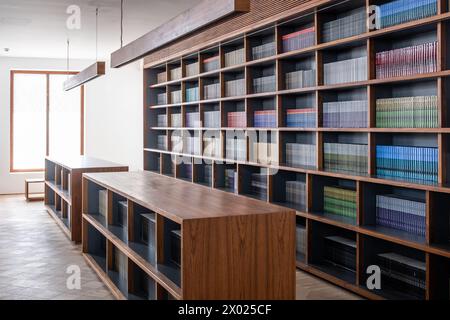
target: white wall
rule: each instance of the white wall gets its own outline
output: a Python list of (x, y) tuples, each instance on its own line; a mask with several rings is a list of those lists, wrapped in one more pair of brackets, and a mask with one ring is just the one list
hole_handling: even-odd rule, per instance
[(85, 125), (85, 151), (86, 155), (108, 160), (129, 166), (131, 170), (138, 170), (143, 168), (143, 81), (142, 61), (138, 61), (118, 69), (110, 69), (107, 61), (106, 75), (96, 79), (86, 84)]
[[(0, 57), (0, 194), (24, 193), (24, 179), (29, 178), (38, 178), (44, 175), (41, 173), (9, 173), (10, 163), (9, 164), (10, 157), (10, 69), (41, 70), (66, 70), (66, 63), (65, 59), (49, 59)], [(87, 61), (79, 60), (70, 62), (71, 69), (76, 70), (80, 70), (89, 65), (93, 61)]]

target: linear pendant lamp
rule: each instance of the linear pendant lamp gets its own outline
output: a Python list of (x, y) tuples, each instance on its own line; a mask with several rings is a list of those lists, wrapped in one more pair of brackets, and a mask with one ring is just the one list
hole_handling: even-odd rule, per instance
[[(100, 76), (105, 75), (105, 61), (97, 61), (98, 53), (98, 18), (99, 10), (100, 9), (96, 8), (96, 62), (85, 69), (81, 71), (75, 75), (67, 79), (64, 83), (64, 91), (68, 91), (75, 88), (80, 86)], [(67, 56), (67, 60), (69, 61), (69, 56)]]
[(111, 54), (111, 67), (116, 68), (120, 67), (144, 57), (153, 51), (165, 45), (232, 14), (245, 12), (249, 12), (250, 8), (250, 0), (204, 0), (198, 5), (184, 12), (141, 37)]

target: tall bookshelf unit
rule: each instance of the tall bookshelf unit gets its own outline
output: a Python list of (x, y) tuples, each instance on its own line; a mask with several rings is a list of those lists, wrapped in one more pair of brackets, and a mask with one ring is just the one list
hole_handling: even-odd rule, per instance
[[(144, 168), (149, 171), (213, 188), (297, 209), (298, 237), (304, 237), (303, 250), (297, 253), (297, 267), (370, 299), (450, 299), (450, 215), (447, 208), (450, 203), (450, 172), (446, 170), (449, 162), (450, 120), (448, 115), (450, 79), (450, 51), (447, 46), (450, 28), (450, 11), (448, 1), (439, 0), (430, 4), (428, 16), (394, 22), (387, 21), (378, 29), (363, 25), (363, 30), (342, 38), (324, 30), (332, 21), (358, 10), (369, 12), (372, 5), (383, 5), (390, 1), (376, 0), (352, 1), (318, 1), (319, 6), (308, 12), (298, 12), (296, 16), (285, 16), (264, 27), (248, 28), (243, 33), (197, 51), (186, 53), (174, 59), (146, 64), (144, 71)], [(387, 127), (377, 106), (386, 99), (423, 96), (436, 98), (436, 110), (433, 119), (419, 125), (391, 124)], [(377, 62), (382, 52), (421, 45), (436, 42), (436, 63), (420, 71), (403, 69), (396, 74), (381, 75)], [(387, 225), (382, 223), (380, 199), (384, 196), (424, 207), (419, 228), (405, 231), (395, 224)], [(431, 175), (425, 177), (409, 173), (417, 169), (383, 171), (383, 161), (399, 155), (403, 147), (412, 147), (434, 153), (418, 167)], [(367, 107), (362, 114), (355, 112), (338, 124), (325, 112), (332, 102), (359, 101)], [(292, 50), (282, 42), (295, 33), (307, 29), (314, 31), (310, 45)], [(357, 145), (358, 160), (336, 159), (330, 149), (337, 145)], [(382, 289), (367, 289), (368, 268), (372, 265), (382, 266)], [(288, 126), (287, 110), (294, 108), (311, 113), (306, 125)], [(328, 72), (330, 66), (350, 59), (361, 66), (358, 73), (344, 67), (340, 72)], [(293, 158), (290, 149), (294, 143), (306, 145), (308, 160)], [(293, 202), (286, 181), (292, 186), (303, 186), (303, 200)], [(286, 74), (303, 71), (304, 79), (297, 88), (287, 81)], [(335, 194), (346, 197), (345, 214), (329, 214), (343, 202), (336, 203)], [(330, 260), (329, 248), (344, 251), (346, 258), (344, 262)], [(408, 266), (413, 275), (404, 270), (399, 280), (394, 277), (396, 263)], [(255, 136), (260, 137), (270, 131), (270, 144), (253, 145)], [(274, 123), (255, 120), (262, 114), (276, 115)], [(238, 81), (238, 92), (229, 92), (228, 81)], [(243, 50), (243, 58), (232, 59), (229, 52)], [(233, 141), (227, 141), (227, 132), (240, 129)], [(229, 145), (234, 143), (238, 153), (230, 153)], [(413, 290), (405, 284), (412, 279), (416, 283)], [(259, 150), (264, 150), (265, 158), (255, 157)], [(214, 83), (218, 89), (217, 96), (211, 95)], [(197, 88), (198, 96), (192, 97), (192, 88)], [(255, 89), (254, 79), (263, 84)], [(313, 75), (313, 84), (305, 78)], [(427, 172), (428, 161), (434, 167)], [(393, 268), (386, 271), (386, 263)], [(173, 160), (182, 158), (182, 163)]]

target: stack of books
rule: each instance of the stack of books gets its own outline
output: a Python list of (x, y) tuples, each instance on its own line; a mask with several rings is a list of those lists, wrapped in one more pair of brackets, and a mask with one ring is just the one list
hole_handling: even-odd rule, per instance
[(324, 143), (324, 166), (325, 170), (331, 171), (348, 173), (360, 175), (366, 175), (368, 172), (368, 164), (367, 160), (368, 154), (368, 148), (366, 144), (355, 144), (333, 143)]
[(163, 105), (167, 104), (167, 97), (166, 93), (160, 93), (158, 94), (157, 95), (157, 105)]
[(221, 92), (221, 90), (220, 83), (212, 83), (214, 84), (204, 85), (204, 99), (206, 100), (211, 99), (215, 99), (220, 98)]
[(165, 114), (158, 114), (157, 117), (157, 126), (160, 127), (167, 127), (167, 115)]
[(276, 90), (276, 77), (277, 76), (273, 75), (271, 76), (267, 76), (256, 78), (253, 79), (253, 93), (257, 93), (272, 92)]
[(167, 81), (167, 75), (165, 71), (158, 73), (157, 76), (157, 82), (158, 84), (163, 83)]
[(238, 183), (237, 171), (234, 169), (225, 169), (224, 185), (225, 189), (230, 190), (234, 193), (237, 193), (238, 189), (237, 183)]
[(307, 241), (307, 232), (305, 226), (301, 225), (302, 224), (297, 224), (296, 227), (296, 249), (297, 255), (300, 255), (304, 257), (306, 255)]
[(272, 56), (276, 54), (276, 45), (274, 41), (272, 36), (269, 36), (262, 39), (261, 40), (262, 44), (261, 45), (253, 46), (252, 49), (252, 60), (256, 60), (261, 59)]
[(315, 27), (310, 27), (298, 31), (287, 34), (282, 37), (282, 48), (283, 52), (288, 52), (296, 50), (304, 49), (315, 45)]
[(186, 64), (186, 76), (189, 77), (194, 76), (198, 74), (199, 74), (199, 63), (197, 62), (192, 62), (194, 63)]
[(208, 72), (216, 70), (220, 68), (220, 59), (219, 55), (217, 55), (203, 60), (203, 70), (204, 72)]
[(418, 96), (414, 97), (391, 98), (385, 99), (377, 99), (376, 104), (376, 125), (380, 128), (436, 128), (439, 126), (438, 121), (438, 101), (437, 96)]
[(237, 80), (233, 80), (227, 81), (225, 83), (225, 94), (227, 97), (238, 96), (242, 96), (246, 94), (246, 84), (245, 79), (235, 79)]
[(410, 199), (401, 198), (394, 195), (376, 195), (376, 224), (382, 226), (407, 232), (412, 234), (419, 235), (424, 237), (426, 232), (426, 203), (424, 202)]
[(384, 28), (399, 24), (432, 16), (437, 14), (437, 0), (418, 0), (414, 1), (396, 0), (383, 4), (379, 6), (379, 12), (376, 18), (377, 24), (380, 28)]
[(305, 88), (314, 86), (316, 81), (316, 74), (315, 70), (301, 70), (297, 71), (289, 72), (285, 74), (286, 88), (287, 90), (292, 89)]
[(236, 65), (243, 64), (245, 61), (245, 50), (244, 48), (240, 48), (229, 52), (225, 52), (224, 57), (225, 55), (225, 67), (228, 67)]
[(178, 153), (182, 153), (183, 151), (183, 138), (181, 134), (179, 133), (173, 133), (171, 136), (171, 147), (173, 152)]
[(276, 143), (258, 142), (253, 142), (250, 157), (250, 161), (253, 162), (263, 164), (278, 164), (278, 149)]
[(167, 136), (165, 135), (158, 135), (157, 138), (157, 149), (162, 150), (167, 150)]
[(202, 155), (209, 157), (217, 157), (217, 158), (221, 156), (220, 151), (221, 147), (220, 138), (218, 137), (214, 137), (204, 136), (203, 138), (204, 150), (204, 154)]
[(251, 176), (251, 191), (252, 195), (262, 200), (267, 200), (267, 187), (268, 189), (267, 182), (267, 175), (264, 173), (252, 173)]
[(306, 183), (301, 181), (287, 181), (285, 182), (286, 192), (286, 203), (296, 208), (297, 210), (302, 211), (306, 211)]
[(180, 90), (170, 91), (171, 103), (174, 104), (178, 104), (182, 103), (182, 91)]
[(415, 180), (427, 182), (437, 182), (438, 170), (438, 148), (430, 147), (419, 147), (397, 146), (377, 145), (376, 150), (377, 176), (385, 178), (397, 178), (409, 180)]
[(312, 144), (288, 143), (286, 143), (286, 152), (285, 156), (286, 160), (286, 166), (305, 168), (316, 168), (316, 146)]
[(197, 128), (201, 127), (200, 114), (199, 112), (186, 112), (186, 127)]
[(326, 214), (330, 214), (342, 217), (349, 218), (353, 221), (356, 221), (357, 210), (356, 207), (356, 191), (354, 190), (338, 187), (324, 186), (324, 211)]
[(182, 114), (180, 113), (172, 113), (171, 116), (171, 127), (179, 128), (182, 127)]
[(176, 67), (178, 68), (171, 69), (170, 72), (170, 79), (173, 80), (178, 80), (182, 78), (182, 68), (180, 67)]
[(316, 112), (315, 108), (305, 108), (303, 109), (286, 109), (286, 127), (311, 128), (316, 128)]
[(378, 79), (383, 79), (393, 77), (399, 77), (413, 75), (417, 74), (432, 73), (437, 71), (437, 66), (438, 42), (431, 42), (429, 43), (401, 48), (382, 52), (376, 53), (376, 75)]
[(236, 139), (226, 139), (226, 158), (231, 160), (242, 161), (246, 161), (247, 159), (247, 155), (246, 140), (244, 139), (234, 138)]
[(336, 20), (325, 22), (322, 27), (322, 36), (323, 42), (328, 42), (349, 37), (356, 35), (361, 34), (366, 32), (367, 16), (365, 7), (361, 7), (348, 12), (343, 13), (336, 15)]
[(186, 102), (191, 102), (200, 100), (199, 99), (199, 90), (198, 86), (196, 87), (186, 88)]
[(277, 123), (276, 110), (256, 110), (258, 111), (254, 111), (254, 127), (263, 128), (273, 128), (277, 127)]
[(205, 111), (204, 114), (204, 127), (209, 128), (219, 128), (221, 127), (220, 120), (220, 111)]
[(382, 274), (382, 283), (386, 283), (386, 286), (396, 288), (397, 291), (403, 292), (414, 295), (423, 300), (426, 287), (426, 266), (425, 262), (418, 260), (392, 252), (385, 253), (377, 254), (378, 264), (380, 266)]
[(323, 103), (323, 127), (328, 128), (366, 128), (368, 123), (368, 100), (358, 100), (356, 101), (347, 101), (331, 102)]
[(240, 111), (238, 112), (228, 112), (227, 117), (227, 119), (228, 127), (235, 128), (243, 128), (247, 127), (246, 118), (246, 112), (244, 111)]
[(181, 230), (172, 230), (170, 233), (170, 259), (175, 265), (176, 266), (180, 267), (181, 265)]
[(324, 238), (325, 245), (324, 260), (328, 263), (336, 267), (342, 268), (355, 273), (356, 267), (356, 241), (344, 237), (338, 236), (328, 236)]
[(186, 154), (197, 155), (201, 155), (200, 143), (200, 139), (199, 137), (191, 136), (185, 136), (184, 139), (184, 153)]
[(327, 85), (355, 82), (362, 81), (366, 81), (368, 76), (367, 73), (367, 57), (356, 58), (329, 63), (324, 64), (324, 84)]

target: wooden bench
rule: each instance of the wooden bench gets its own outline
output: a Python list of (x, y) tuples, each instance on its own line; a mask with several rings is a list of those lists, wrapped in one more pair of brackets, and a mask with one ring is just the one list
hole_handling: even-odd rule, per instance
[(43, 179), (37, 178), (39, 179), (25, 179), (25, 195), (26, 201), (43, 201), (44, 199), (44, 194), (42, 193), (34, 193), (30, 194), (29, 189), (30, 184), (34, 184), (43, 183), (46, 181), (42, 178)]

